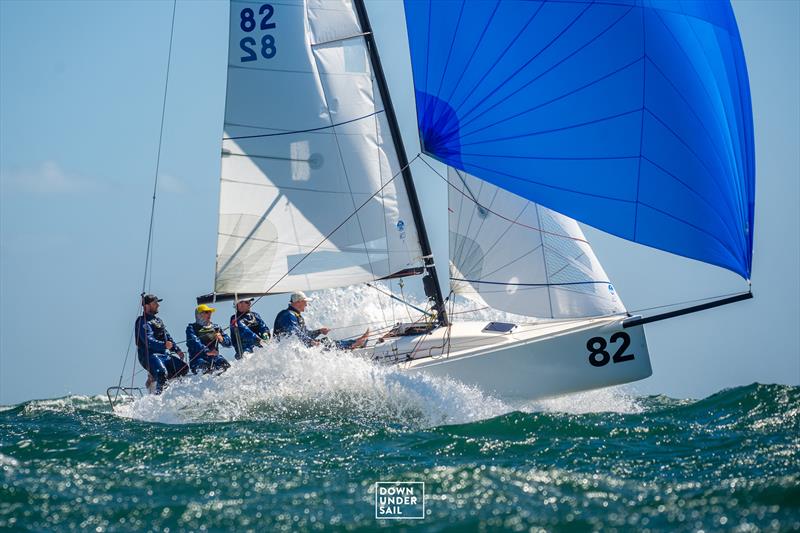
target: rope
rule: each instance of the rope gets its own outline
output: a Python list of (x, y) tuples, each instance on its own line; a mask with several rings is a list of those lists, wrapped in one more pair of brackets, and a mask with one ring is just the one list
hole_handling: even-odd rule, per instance
[(637, 310), (629, 310), (628, 313), (637, 313), (645, 311), (650, 311), (658, 309), (683, 305), (696, 303), (705, 301), (725, 298), (733, 296), (740, 294), (740, 292), (734, 292), (721, 295), (706, 297), (690, 300), (681, 301), (673, 303), (650, 307), (635, 309)]
[(300, 266), (303, 262), (321, 246), (337, 231), (343, 226), (376, 196), (380, 193), (398, 177), (407, 168), (417, 159), (421, 156), (418, 154), (396, 173), (384, 184), (371, 195), (338, 225), (328, 233), (309, 251), (266, 290), (263, 295), (256, 297), (253, 303), (257, 303), (260, 299), (266, 296), (295, 269)]
[[(159, 137), (150, 215), (145, 260), (143, 272), (142, 287), (142, 296), (148, 288), (148, 277), (151, 279), (153, 275), (147, 276), (152, 273), (152, 257), (153, 241), (154, 219), (158, 186), (158, 180), (160, 169), (160, 160), (163, 142), (163, 136), (166, 108), (173, 41), (177, 0), (173, 0), (173, 5), (171, 21), (167, 63), (165, 75), (165, 79), (160, 122)], [(132, 342), (138, 332), (134, 331), (127, 350), (119, 380), (118, 387), (121, 387), (123, 376), (129, 358)], [(137, 374), (134, 363), (131, 379), (131, 386), (133, 386), (134, 379)], [(142, 320), (144, 320), (144, 313), (142, 313)]]
[(170, 35), (167, 66), (166, 70), (164, 90), (160, 123), (160, 129), (153, 191), (149, 224), (147, 247), (142, 288), (142, 292), (145, 292), (147, 286), (148, 268), (152, 268), (150, 262), (152, 251), (152, 246), (154, 223), (154, 218), (160, 166), (160, 161), (162, 146), (167, 96), (169, 79), (169, 74), (171, 63), (171, 54), (173, 43), (175, 15), (176, 11), (177, 0), (173, 0), (173, 8)]

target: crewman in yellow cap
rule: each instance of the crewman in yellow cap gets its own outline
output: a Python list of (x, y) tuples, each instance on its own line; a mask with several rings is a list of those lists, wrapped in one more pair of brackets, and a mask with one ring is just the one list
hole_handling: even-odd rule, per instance
[(195, 321), (187, 326), (186, 332), (189, 355), (189, 364), (193, 373), (201, 372), (206, 373), (216, 370), (227, 370), (230, 366), (229, 362), (219, 353), (219, 346), (231, 347), (231, 339), (219, 326), (211, 321), (211, 316), (216, 309), (205, 304), (199, 304), (195, 310)]

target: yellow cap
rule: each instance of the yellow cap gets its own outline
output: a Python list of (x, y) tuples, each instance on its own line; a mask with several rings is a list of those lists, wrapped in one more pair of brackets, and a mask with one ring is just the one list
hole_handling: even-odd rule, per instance
[(207, 312), (214, 312), (215, 310), (216, 309), (205, 304), (201, 304), (196, 307), (195, 313)]

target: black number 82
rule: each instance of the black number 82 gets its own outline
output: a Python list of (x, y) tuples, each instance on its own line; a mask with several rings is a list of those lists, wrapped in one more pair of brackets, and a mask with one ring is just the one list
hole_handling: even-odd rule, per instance
[[(612, 356), (605, 350), (609, 343), (602, 337), (597, 336), (590, 339), (586, 342), (586, 347), (589, 352), (589, 361), (592, 366), (601, 367), (607, 364), (612, 358)], [(621, 331), (613, 334), (610, 338), (610, 344), (622, 339), (622, 343), (613, 356), (613, 362), (618, 363), (635, 359), (633, 354), (626, 354), (624, 353), (628, 348), (630, 344), (630, 336), (625, 332)]]

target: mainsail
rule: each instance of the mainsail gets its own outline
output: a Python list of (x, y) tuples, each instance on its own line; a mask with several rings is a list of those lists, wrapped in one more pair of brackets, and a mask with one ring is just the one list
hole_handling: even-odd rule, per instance
[(321, 289), (377, 279), (422, 266), (423, 255), (380, 93), (376, 87), (363, 33), (353, 6), (347, 0), (298, 0), (270, 3), (231, 1), (228, 80), (224, 130), (215, 293), (249, 294)]
[(405, 5), (422, 150), (448, 165), (593, 226), (626, 239), (727, 268), (748, 279), (751, 273), (755, 170), (751, 102), (743, 50), (731, 6), (726, 0), (689, 2), (671, 0), (569, 1), (524, 1), (406, 0)]
[(475, 177), (451, 168), (448, 173), (451, 286), (455, 293), (480, 301), (496, 309), (533, 317), (570, 318), (624, 313), (625, 309), (577, 223), (573, 220)]

